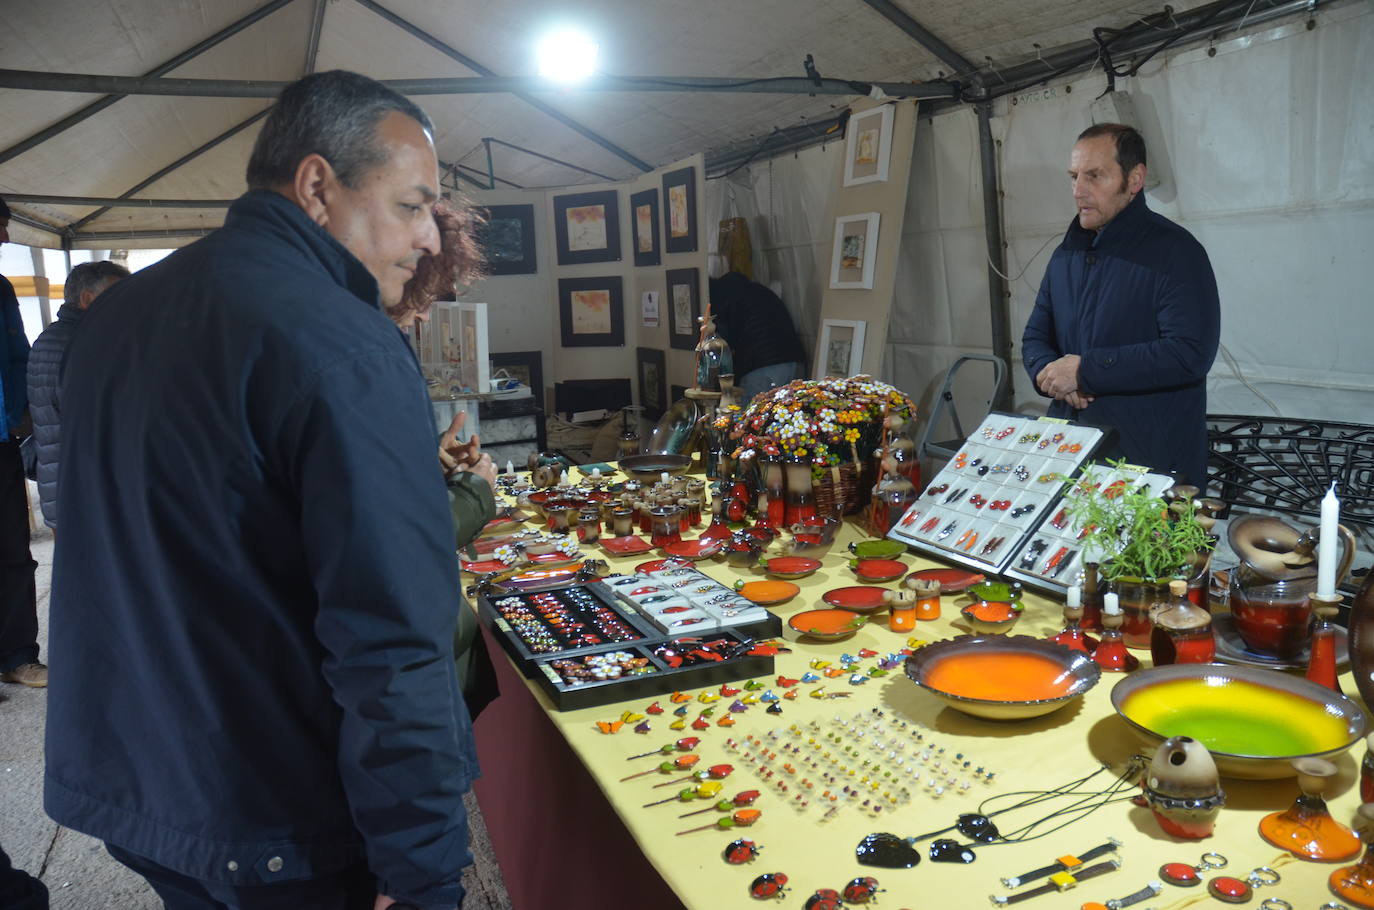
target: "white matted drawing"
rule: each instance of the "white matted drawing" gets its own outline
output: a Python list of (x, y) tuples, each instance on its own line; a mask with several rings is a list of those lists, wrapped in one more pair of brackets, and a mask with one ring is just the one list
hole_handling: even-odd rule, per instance
[(879, 213), (870, 212), (853, 215), (839, 216), (836, 220), (829, 287), (838, 289), (851, 288), (872, 289), (878, 241)]
[(862, 367), (866, 322), (858, 320), (823, 319), (817, 349), (815, 378), (840, 377), (849, 377), (861, 373)]
[(893, 105), (887, 104), (865, 111), (851, 114), (846, 131), (846, 150), (843, 183), (845, 187), (888, 180), (894, 117)]

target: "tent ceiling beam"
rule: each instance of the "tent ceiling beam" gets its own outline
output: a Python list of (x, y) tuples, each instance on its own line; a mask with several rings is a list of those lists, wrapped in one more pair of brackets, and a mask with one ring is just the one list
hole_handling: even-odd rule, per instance
[(234, 200), (224, 199), (219, 200), (207, 199), (160, 199), (136, 198), (80, 196), (5, 193), (3, 198), (12, 203), (82, 206), (104, 206), (112, 208), (228, 208)]
[(306, 50), (304, 72), (307, 75), (315, 72), (327, 0), (314, 0), (314, 6)]
[[(579, 91), (595, 92), (744, 93), (866, 96), (875, 87), (892, 97), (922, 99), (951, 99), (957, 97), (959, 86), (950, 82), (870, 82), (823, 77), (818, 84), (807, 77), (740, 78), (724, 77), (698, 77), (600, 76), (578, 86)], [(160, 78), (0, 69), (0, 88), (20, 90), (141, 95), (274, 99), (289, 83), (280, 81)], [(446, 77), (384, 80), (380, 81), (405, 95), (438, 95), (511, 93), (521, 97), (530, 92), (549, 92), (555, 89), (540, 77)]]
[[(143, 78), (155, 78), (173, 70), (240, 32), (284, 6), (293, 0), (271, 0), (262, 6), (144, 74)], [(127, 93), (112, 93), (97, 100), (16, 144), (0, 152), (0, 163), (7, 161), (82, 122), (120, 100)]]
[[(643, 172), (652, 171), (652, 166), (598, 133), (531, 94), (527, 89), (514, 91), (515, 95), (534, 108)], [(372, 0), (355, 0), (361, 5), (411, 35), (484, 77), (495, 77), (496, 73)]]
[(862, 0), (870, 7), (914, 40), (921, 46), (952, 69), (956, 75), (971, 73), (976, 70), (975, 64), (968, 60), (923, 26), (914, 18), (890, 0)]
[(485, 137), (482, 142), (495, 144), (565, 167), (602, 179), (609, 182), (614, 182), (615, 178), (540, 152), (502, 140), (490, 137)]
[[(266, 117), (271, 108), (268, 107), (239, 123), (155, 172), (122, 194), (117, 198), (126, 199), (199, 156), (229, 139)], [(67, 231), (78, 232), (86, 225), (109, 210), (109, 206), (101, 208), (68, 226)]]

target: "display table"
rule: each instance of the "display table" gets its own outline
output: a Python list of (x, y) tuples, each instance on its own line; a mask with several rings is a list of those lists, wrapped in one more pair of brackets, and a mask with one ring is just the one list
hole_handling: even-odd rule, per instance
[[(1036, 720), (987, 722), (950, 709), (906, 678), (902, 670), (852, 686), (848, 675), (797, 685), (798, 698), (780, 700), (782, 715), (767, 714), (765, 701), (731, 714), (729, 697), (715, 701), (707, 730), (670, 730), (675, 704), (666, 696), (564, 713), (553, 711), (543, 693), (516, 673), (499, 647), (492, 645), (504, 692), (475, 725), (484, 776), (475, 787), (516, 910), (581, 907), (721, 908), (754, 906), (748, 886), (760, 874), (782, 872), (790, 879), (782, 906), (801, 907), (817, 888), (841, 889), (857, 875), (878, 879), (880, 908), (987, 907), (990, 894), (1012, 894), (1000, 881), (1117, 838), (1122, 868), (1066, 891), (1032, 898), (1021, 905), (1038, 910), (1062, 910), (1130, 895), (1156, 879), (1162, 863), (1198, 863), (1200, 855), (1215, 850), (1230, 860), (1225, 872), (1203, 872), (1203, 882), (1220, 873), (1242, 877), (1261, 865), (1276, 869), (1283, 881), (1256, 890), (1249, 906), (1277, 897), (1305, 910), (1333, 901), (1325, 880), (1337, 866), (1293, 860), (1258, 837), (1256, 826), (1263, 814), (1287, 808), (1298, 793), (1295, 778), (1272, 781), (1223, 780), (1227, 801), (1211, 838), (1191, 842), (1164, 835), (1149, 810), (1122, 800), (1031, 842), (977, 846), (977, 860), (969, 865), (930, 862), (927, 841), (918, 846), (923, 860), (910, 870), (860, 866), (853, 852), (861, 839), (874, 831), (913, 837), (944, 828), (994, 794), (1054, 788), (1084, 777), (1106, 762), (1113, 770), (1095, 776), (1082, 791), (1106, 790), (1134, 753), (1153, 753), (1112, 710), (1109, 693), (1120, 675), (1108, 673), (1081, 701)], [(832, 787), (814, 779), (809, 809), (792, 808), (803, 772), (784, 795), (725, 743), (778, 733), (777, 743), (799, 741), (786, 731), (798, 724), (803, 744), (836, 731), (835, 719), (877, 711), (922, 733), (923, 740), (996, 774), (936, 797), (923, 786), (912, 787), (910, 801), (875, 818), (850, 802), (823, 820), (821, 791)], [(627, 774), (651, 769), (661, 758), (625, 759), (689, 735), (698, 736), (702, 768), (722, 763), (735, 765), (718, 798), (757, 788), (762, 816), (752, 828), (674, 834), (726, 815), (714, 811), (680, 820), (679, 814), (706, 807), (709, 800), (641, 807), (690, 786), (653, 787), (669, 779), (656, 773), (621, 783)], [(909, 635), (890, 632), (883, 613), (848, 640), (828, 644), (802, 640), (789, 628), (784, 636), (792, 652), (776, 657), (776, 674), (800, 679), (814, 660), (833, 661), (866, 648), (885, 654), (903, 647)], [(816, 574), (800, 581), (800, 595), (773, 609), (782, 619), (819, 606), (825, 590), (858, 583), (848, 567), (847, 543), (864, 537), (848, 524)], [(1358, 804), (1358, 766), (1364, 748), (1359, 744), (1337, 762), (1341, 772), (1327, 799), (1335, 819), (1350, 824)], [(1013, 633), (1043, 637), (1062, 628), (1061, 606), (1032, 592)], [(968, 632), (958, 612), (966, 597), (944, 595), (941, 619), (918, 623), (914, 635), (929, 642)], [(1161, 893), (1138, 907), (1222, 906), (1202, 888), (1164, 885)], [(601, 734), (596, 723), (644, 711), (653, 700), (665, 711), (649, 716), (652, 732), (637, 736), (628, 723), (614, 735)], [(756, 861), (735, 867), (722, 861), (722, 849), (740, 836), (764, 848)], [(998, 815), (996, 823), (1005, 834), (1066, 804), (1062, 802)], [(608, 558), (599, 547), (587, 547), (622, 574), (649, 557)], [(741, 573), (709, 560), (697, 566), (726, 583)], [(688, 724), (709, 706), (696, 697), (711, 690), (690, 690)], [(755, 693), (786, 691), (769, 677)], [(848, 697), (818, 699), (810, 695), (820, 687)], [(906, 556), (912, 570), (938, 563)], [(1344, 692), (1355, 693), (1348, 673), (1341, 678)], [(1057, 818), (1037, 829), (1048, 832), (1064, 820)], [(866, 671), (877, 663), (870, 657), (855, 667)], [(716, 725), (726, 715), (735, 720), (729, 728)], [(1148, 652), (1133, 652), (1148, 666)]]

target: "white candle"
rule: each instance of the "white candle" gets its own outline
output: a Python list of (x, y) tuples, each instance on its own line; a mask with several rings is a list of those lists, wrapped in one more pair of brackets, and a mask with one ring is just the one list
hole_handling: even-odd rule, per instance
[(667, 485), (670, 481), (670, 477), (669, 473), (665, 471), (661, 473), (661, 483)]
[(1082, 606), (1082, 588), (1078, 585), (1073, 585), (1068, 587), (1067, 592), (1066, 606), (1070, 608), (1078, 608)]
[(1336, 579), (1338, 528), (1340, 509), (1339, 499), (1334, 495), (1334, 481), (1321, 503), (1320, 534), (1318, 549), (1317, 596), (1334, 595), (1336, 591)]
[(600, 480), (602, 476), (601, 472), (599, 468), (593, 468), (591, 475), (592, 482), (596, 482)]
[(1121, 613), (1121, 609), (1119, 603), (1119, 596), (1114, 592), (1109, 592), (1104, 595), (1103, 604), (1103, 613), (1111, 615), (1117, 615)]
[(513, 462), (508, 460), (505, 467), (505, 473), (510, 474), (514, 473)]

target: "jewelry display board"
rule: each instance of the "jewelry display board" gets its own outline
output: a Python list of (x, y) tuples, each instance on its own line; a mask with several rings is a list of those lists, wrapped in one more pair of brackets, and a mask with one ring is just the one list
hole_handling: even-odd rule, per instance
[(1057, 510), (1063, 487), (1062, 477), (1073, 476), (1110, 438), (1101, 428), (1052, 419), (992, 412), (966, 440), (956, 455), (933, 479), (888, 535), (925, 554), (999, 574), (1011, 564), (1041, 522)]
[[(1004, 574), (1041, 589), (1060, 595), (1080, 577), (1085, 555), (1081, 540), (1083, 529), (1068, 517), (1067, 501), (1070, 496), (1083, 495), (1075, 491), (1067, 494), (1054, 503), (1054, 507), (1040, 516), (1038, 523), (1006, 568)], [(1147, 469), (1134, 466), (1092, 465), (1088, 469), (1098, 481), (1092, 495), (1112, 497), (1130, 490), (1145, 490), (1156, 496), (1161, 495), (1175, 483), (1168, 475), (1150, 473)], [(1094, 554), (1098, 562), (1107, 554)]]
[[(680, 566), (649, 573), (611, 576), (601, 581), (503, 593), (483, 593), (479, 598), (479, 614), (525, 675), (541, 683), (559, 710), (570, 710), (771, 672), (771, 659), (749, 654), (752, 637), (776, 637), (782, 629), (777, 617), (692, 567)], [(709, 657), (678, 660), (667, 651), (676, 650), (687, 636), (695, 642), (719, 641)]]

